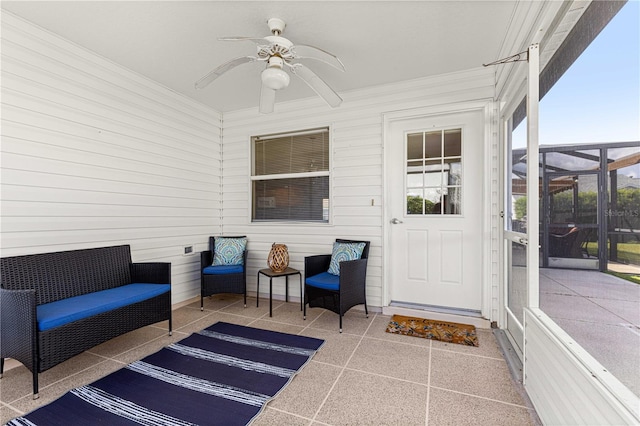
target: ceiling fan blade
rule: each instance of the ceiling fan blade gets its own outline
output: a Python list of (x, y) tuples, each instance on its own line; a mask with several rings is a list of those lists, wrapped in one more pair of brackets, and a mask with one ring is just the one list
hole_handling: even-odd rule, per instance
[(219, 66), (212, 71), (201, 79), (196, 82), (195, 85), (196, 89), (201, 89), (207, 86), (217, 78), (227, 71), (241, 64), (253, 62), (258, 60), (258, 58), (250, 56), (244, 57), (239, 57), (225, 63)]
[(294, 64), (291, 68), (292, 72), (302, 79), (307, 84), (320, 96), (332, 107), (336, 107), (340, 105), (343, 99), (321, 79), (321, 78), (308, 68), (301, 64)]
[(235, 36), (231, 36), (229, 37), (222, 37), (217, 39), (220, 41), (252, 41), (256, 43), (257, 44), (262, 44), (266, 43), (264, 38), (253, 37)]
[(328, 64), (341, 71), (345, 71), (344, 65), (339, 58), (332, 54), (320, 48), (314, 46), (306, 45), (293, 45), (294, 54), (296, 58), (307, 59), (312, 59), (316, 60), (321, 61)]
[(260, 105), (259, 107), (260, 113), (267, 114), (273, 112), (274, 110), (275, 99), (276, 91), (267, 87), (262, 83), (260, 98)]

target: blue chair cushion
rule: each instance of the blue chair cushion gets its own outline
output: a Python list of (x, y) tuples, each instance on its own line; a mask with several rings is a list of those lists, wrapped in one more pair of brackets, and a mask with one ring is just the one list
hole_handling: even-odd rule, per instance
[(170, 284), (150, 284), (134, 283), (127, 285), (64, 299), (37, 306), (37, 318), (39, 331), (44, 331), (125, 306), (146, 300), (170, 291)]
[(221, 265), (217, 266), (209, 266), (204, 268), (202, 273), (206, 275), (224, 275), (229, 274), (242, 273), (244, 268), (242, 265)]
[(244, 261), (244, 253), (247, 243), (247, 238), (228, 238), (220, 237), (215, 239), (214, 244), (214, 256), (212, 266), (227, 265), (243, 265)]
[(356, 260), (360, 259), (366, 245), (364, 242), (356, 243), (351, 243), (335, 242), (333, 246), (332, 255), (329, 266), (328, 273), (335, 275), (340, 275), (340, 262)]
[(325, 272), (306, 278), (305, 283), (311, 286), (323, 289), (337, 291), (339, 288), (339, 276)]

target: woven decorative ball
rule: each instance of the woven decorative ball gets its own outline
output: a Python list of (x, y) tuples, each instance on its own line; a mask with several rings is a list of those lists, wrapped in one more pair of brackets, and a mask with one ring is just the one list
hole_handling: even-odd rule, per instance
[(273, 243), (270, 251), (268, 257), (267, 263), (270, 269), (275, 272), (283, 272), (288, 267), (289, 261), (288, 247), (284, 244), (279, 244)]

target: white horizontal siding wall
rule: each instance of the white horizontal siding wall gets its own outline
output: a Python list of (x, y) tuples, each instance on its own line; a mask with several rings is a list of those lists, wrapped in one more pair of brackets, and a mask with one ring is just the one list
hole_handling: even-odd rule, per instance
[(220, 232), (220, 169), (221, 163), (220, 134), (220, 114), (8, 13), (2, 12), (2, 89), (0, 245), (3, 257), (15, 255), (122, 244), (131, 244), (133, 261), (163, 261), (172, 263), (173, 302), (177, 303), (200, 294), (199, 255), (183, 256), (184, 246), (193, 245), (196, 252), (206, 248), (208, 235)]
[[(256, 108), (223, 114), (223, 230), (226, 235), (246, 234), (249, 240), (248, 283), (250, 291), (255, 291), (257, 269), (265, 268), (270, 245), (275, 242), (288, 244), (291, 267), (304, 270), (304, 256), (329, 253), (335, 238), (351, 238), (371, 241), (367, 275), (367, 293), (369, 306), (381, 307), (383, 303), (383, 249), (384, 188), (383, 113), (493, 98), (495, 77), (492, 69), (475, 69), (468, 71), (343, 93), (344, 102), (338, 109), (331, 109), (319, 98), (313, 97), (300, 101), (276, 104), (274, 114), (260, 115)], [(282, 223), (251, 223), (251, 158), (250, 136), (315, 128), (329, 126), (331, 130), (331, 180), (330, 199), (331, 209), (330, 224)], [(284, 295), (284, 280), (274, 280), (274, 294)], [(298, 297), (297, 280), (290, 284), (292, 294)], [(268, 283), (265, 279), (260, 292), (268, 292)]]
[(640, 420), (640, 407), (637, 396), (630, 391), (558, 326), (552, 323), (551, 319), (539, 310), (525, 309), (525, 344), (524, 382), (525, 388), (542, 422), (551, 425), (638, 425)]

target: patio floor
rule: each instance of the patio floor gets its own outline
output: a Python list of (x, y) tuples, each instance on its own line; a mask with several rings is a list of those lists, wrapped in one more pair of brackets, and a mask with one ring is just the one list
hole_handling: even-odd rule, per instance
[(252, 425), (523, 425), (540, 425), (539, 421), (520, 385), (512, 377), (492, 331), (488, 329), (478, 329), (480, 347), (471, 347), (384, 333), (390, 317), (374, 313), (365, 318), (364, 312), (353, 308), (345, 317), (343, 334), (338, 333), (338, 318), (334, 313), (317, 308), (307, 310), (307, 320), (303, 322), (299, 303), (274, 301), (273, 317), (268, 317), (268, 299), (255, 308), (255, 298), (249, 298), (247, 308), (243, 308), (241, 298), (229, 294), (206, 299), (204, 313), (199, 310), (199, 301), (174, 311), (174, 334), (167, 336), (165, 323), (145, 327), (114, 339), (77, 356), (45, 372), (40, 375), (40, 399), (32, 401), (30, 372), (20, 365), (7, 371), (0, 381), (0, 419), (2, 423), (51, 401), (70, 389), (91, 382), (217, 321), (221, 321), (325, 339), (326, 343), (313, 358), (282, 392), (271, 401)]
[(633, 392), (640, 397), (640, 285), (622, 279), (605, 273), (595, 271), (541, 268), (539, 272), (540, 276), (540, 308), (610, 372)]

